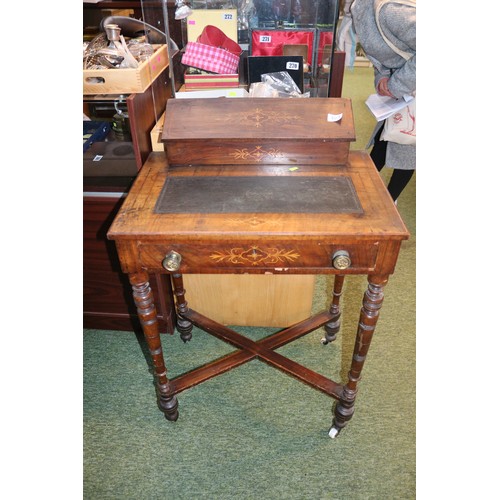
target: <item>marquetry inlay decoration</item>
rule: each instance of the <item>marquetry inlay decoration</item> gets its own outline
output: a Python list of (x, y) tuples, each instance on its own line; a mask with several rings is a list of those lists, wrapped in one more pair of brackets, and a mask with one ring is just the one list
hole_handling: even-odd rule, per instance
[(251, 123), (255, 128), (259, 128), (264, 125), (262, 124), (281, 125), (288, 123), (299, 122), (303, 119), (299, 115), (289, 114), (291, 113), (273, 111), (268, 109), (254, 108), (256, 109), (250, 110), (248, 114), (242, 116), (243, 120)]
[(276, 225), (279, 223), (276, 221), (270, 221), (263, 218), (260, 218), (256, 216), (252, 216), (250, 217), (232, 217), (227, 219), (229, 222), (239, 224), (246, 224), (250, 226), (255, 227), (263, 224), (272, 225)]
[(230, 250), (216, 251), (209, 257), (217, 263), (224, 263), (252, 265), (262, 265), (290, 263), (298, 259), (301, 255), (295, 250), (288, 250), (273, 248), (267, 250), (263, 250), (257, 246), (252, 246), (248, 249), (236, 248), (231, 248)]
[(285, 155), (278, 149), (274, 148), (267, 150), (263, 149), (262, 146), (256, 146), (253, 150), (249, 151), (247, 148), (237, 149), (232, 153), (228, 154), (238, 160), (245, 160), (252, 159), (256, 161), (262, 161), (262, 159), (268, 157), (277, 158), (281, 158)]

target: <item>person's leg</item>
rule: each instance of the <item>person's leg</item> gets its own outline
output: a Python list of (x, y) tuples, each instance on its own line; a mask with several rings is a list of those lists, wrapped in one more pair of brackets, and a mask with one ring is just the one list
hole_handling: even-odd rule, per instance
[(393, 200), (396, 201), (399, 196), (413, 176), (414, 170), (408, 170), (394, 169), (393, 173), (388, 184), (387, 188)]
[[(413, 174), (414, 170), (406, 170), (394, 169), (393, 173), (388, 184), (387, 188), (393, 200), (396, 201), (399, 196), (410, 180)], [(384, 128), (382, 126), (374, 137), (374, 144), (370, 154), (370, 156), (378, 171), (380, 171), (385, 166), (387, 147), (387, 141), (381, 141), (380, 137)]]

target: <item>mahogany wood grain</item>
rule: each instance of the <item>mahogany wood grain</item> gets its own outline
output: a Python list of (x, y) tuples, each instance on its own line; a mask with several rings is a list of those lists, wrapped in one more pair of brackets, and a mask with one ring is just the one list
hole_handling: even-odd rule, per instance
[[(326, 393), (339, 399), (342, 392), (342, 386), (327, 378), (272, 350), (300, 337), (322, 326), (327, 321), (332, 319), (332, 314), (323, 312), (296, 325), (265, 339), (255, 342), (241, 335), (229, 328), (225, 327), (189, 308), (185, 315), (192, 323), (207, 332), (253, 355), (246, 360), (256, 357), (277, 368)], [(189, 379), (192, 375), (188, 374), (183, 378)]]
[(358, 389), (358, 384), (361, 379), (361, 374), (375, 329), (384, 297), (383, 292), (385, 286), (388, 280), (388, 276), (369, 276), (368, 281), (369, 281), (368, 288), (364, 295), (358, 326), (351, 366), (348, 375), (348, 381), (343, 388), (339, 403), (336, 405), (334, 413), (334, 427), (339, 431), (343, 428), (352, 417), (354, 412), (354, 404)]
[(342, 91), (344, 75), (345, 63), (345, 59), (346, 55), (345, 52), (335, 51), (333, 56), (332, 65), (329, 81), (329, 88), (328, 97), (334, 98), (335, 97), (342, 97)]
[(172, 421), (176, 421), (179, 415), (177, 410), (178, 404), (177, 399), (173, 393), (173, 389), (167, 377), (167, 370), (165, 365), (159, 333), (156, 309), (151, 289), (149, 285), (147, 273), (133, 273), (129, 277), (132, 288), (134, 300), (147, 344), (152, 358), (156, 378), (159, 404), (167, 419)]
[(324, 325), (328, 320), (332, 319), (332, 313), (326, 311), (317, 314), (306, 320), (256, 342), (246, 338), (234, 331), (221, 325), (189, 308), (186, 316), (192, 323), (215, 336), (243, 350), (231, 353), (218, 360), (181, 375), (170, 381), (176, 394), (258, 357), (269, 364), (338, 399), (342, 392), (342, 386), (272, 351), (289, 343)]
[[(122, 268), (126, 272), (134, 272), (136, 266), (143, 266), (163, 273), (161, 261), (155, 260), (165, 251), (180, 249), (187, 254), (181, 265), (180, 272), (212, 273), (217, 272), (268, 272), (280, 274), (297, 273), (310, 274), (320, 271), (329, 274), (340, 274), (331, 266), (330, 251), (342, 247), (349, 248), (353, 254), (352, 270), (348, 269), (342, 274), (365, 272), (387, 274), (393, 273), (395, 262), (393, 252), (398, 250), (402, 240), (408, 238), (408, 233), (393, 203), (387, 196), (387, 189), (366, 152), (351, 152), (348, 165), (332, 169), (326, 165), (305, 165), (292, 173), (287, 166), (258, 166), (246, 165), (230, 166), (169, 167), (164, 153), (152, 153), (140, 173), (108, 234), (123, 250)], [(153, 210), (167, 176), (248, 175), (252, 174), (260, 176), (348, 176), (352, 181), (363, 209), (363, 214), (338, 213), (334, 214), (301, 213), (285, 214), (267, 213), (212, 214), (198, 213), (158, 214)], [(280, 249), (280, 263), (273, 265), (273, 259), (262, 259), (252, 266), (243, 258), (231, 267), (230, 252), (236, 245), (245, 250), (257, 246), (270, 256), (271, 247)], [(222, 268), (214, 268), (214, 261), (219, 262)], [(143, 235), (140, 242), (135, 241), (138, 234)]]
[(325, 324), (325, 337), (323, 341), (325, 345), (330, 342), (334, 341), (340, 329), (340, 298), (342, 294), (343, 285), (345, 277), (344, 275), (336, 275), (334, 280), (333, 295), (330, 312), (333, 316), (332, 321)]
[[(347, 99), (316, 98), (312, 99), (253, 98), (249, 99), (172, 99), (167, 102), (162, 138), (166, 149), (168, 160), (171, 165), (273, 164), (288, 165), (322, 164), (335, 165), (346, 163), (350, 144), (355, 138), (351, 100)], [(343, 115), (339, 121), (330, 121), (330, 115)]]
[[(169, 166), (164, 152), (152, 153), (143, 167), (108, 232), (108, 237), (115, 241), (123, 272), (129, 274), (140, 318), (144, 326), (157, 374), (160, 407), (168, 420), (177, 418), (177, 404), (175, 394), (256, 358), (297, 378), (337, 400), (332, 429), (339, 432), (352, 417), (358, 385), (382, 304), (384, 287), (395, 268), (401, 243), (409, 234), (373, 163), (366, 152), (351, 152), (346, 165), (301, 165), (297, 171), (285, 165), (229, 165)], [(256, 342), (247, 338), (190, 308), (186, 296), (182, 273), (211, 273), (332, 274), (336, 275), (330, 308), (289, 328)], [(212, 213), (203, 210), (177, 213), (158, 213), (155, 208), (167, 178), (220, 176), (236, 178), (249, 175), (262, 178), (271, 177), (304, 176), (326, 180), (339, 176), (348, 178), (354, 188), (361, 210), (320, 212), (295, 211), (283, 213), (236, 212)], [(326, 326), (326, 342), (333, 341), (340, 327), (340, 299), (344, 277), (350, 274), (367, 274), (368, 286), (361, 309), (356, 342), (346, 385), (335, 382), (277, 353), (275, 349), (321, 326)], [(239, 350), (171, 381), (167, 379), (159, 341), (158, 326), (153, 297), (147, 281), (150, 273), (170, 274), (174, 284), (177, 307), (177, 324), (183, 340), (189, 340), (194, 325), (235, 346)], [(181, 265), (173, 272), (166, 271), (162, 263), (164, 256), (171, 251), (181, 253)], [(341, 249), (348, 251), (351, 262), (348, 268), (338, 269), (332, 265), (332, 254)], [(231, 192), (216, 192), (215, 196), (230, 197)]]

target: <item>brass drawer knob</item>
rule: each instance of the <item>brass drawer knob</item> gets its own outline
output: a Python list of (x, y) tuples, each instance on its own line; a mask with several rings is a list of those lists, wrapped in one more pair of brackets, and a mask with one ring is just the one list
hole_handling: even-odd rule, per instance
[(180, 254), (172, 250), (167, 254), (166, 255), (162, 262), (162, 266), (168, 271), (175, 271), (179, 270), (182, 258)]
[(340, 270), (344, 270), (350, 267), (351, 265), (351, 260), (348, 252), (344, 250), (339, 250), (333, 254), (332, 261), (333, 267), (336, 269)]

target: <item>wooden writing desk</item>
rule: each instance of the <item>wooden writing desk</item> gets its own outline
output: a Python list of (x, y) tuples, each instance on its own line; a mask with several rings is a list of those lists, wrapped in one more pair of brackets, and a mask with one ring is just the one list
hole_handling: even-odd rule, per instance
[[(344, 165), (283, 164), (259, 165), (240, 165), (169, 166), (164, 153), (152, 153), (140, 173), (108, 233), (108, 237), (116, 242), (122, 268), (129, 276), (135, 302), (154, 364), (158, 390), (159, 406), (169, 421), (178, 419), (178, 393), (256, 358), (293, 376), (337, 400), (330, 436), (334, 437), (352, 417), (359, 380), (382, 304), (384, 287), (394, 270), (401, 244), (409, 235), (377, 171), (366, 152), (352, 152)], [(255, 342), (191, 309), (185, 298), (183, 279), (184, 273), (201, 273), (335, 274), (335, 279), (330, 308), (271, 336)], [(367, 274), (368, 286), (363, 298), (351, 366), (346, 384), (333, 381), (277, 353), (276, 349), (324, 325), (326, 344), (334, 339), (340, 327), (340, 298), (345, 275)], [(154, 299), (148, 282), (150, 273), (168, 273), (172, 278), (178, 313), (177, 329), (184, 341), (190, 340), (193, 325), (237, 347), (235, 352), (172, 380), (168, 379), (159, 335)]]

